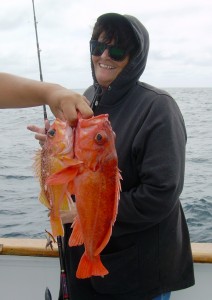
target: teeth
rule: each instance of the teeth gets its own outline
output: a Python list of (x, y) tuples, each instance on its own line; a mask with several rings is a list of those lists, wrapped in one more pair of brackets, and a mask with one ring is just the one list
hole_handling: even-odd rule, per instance
[(109, 69), (113, 69), (114, 67), (108, 65), (102, 64), (100, 64), (101, 69), (102, 68)]

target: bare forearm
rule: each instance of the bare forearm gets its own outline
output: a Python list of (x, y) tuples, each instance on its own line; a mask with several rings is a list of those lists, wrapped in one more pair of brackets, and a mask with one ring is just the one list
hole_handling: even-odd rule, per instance
[(67, 120), (70, 124), (74, 126), (77, 120), (77, 113), (80, 112), (83, 118), (88, 118), (92, 116), (93, 112), (89, 106), (88, 101), (85, 97), (71, 90), (65, 88), (57, 84), (41, 82), (4, 73), (0, 73), (0, 108), (20, 108), (36, 106), (47, 104), (50, 108), (55, 116), (56, 117), (62, 120)]
[(50, 92), (59, 88), (59, 86), (55, 84), (45, 83), (40, 82), (35, 80), (28, 79), (4, 73), (0, 73), (0, 108), (11, 108), (26, 107), (37, 106), (45, 104), (48, 104), (48, 95)]

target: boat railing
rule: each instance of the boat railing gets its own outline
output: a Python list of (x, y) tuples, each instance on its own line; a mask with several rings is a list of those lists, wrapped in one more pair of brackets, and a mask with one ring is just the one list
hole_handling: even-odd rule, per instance
[[(52, 243), (52, 247), (46, 247), (48, 241), (44, 239), (28, 239), (8, 238), (0, 238), (0, 255), (12, 255), (29, 256), (52, 257), (58, 257), (58, 250), (57, 243)], [(192, 252), (193, 258), (194, 263), (212, 263), (212, 243), (191, 243)]]

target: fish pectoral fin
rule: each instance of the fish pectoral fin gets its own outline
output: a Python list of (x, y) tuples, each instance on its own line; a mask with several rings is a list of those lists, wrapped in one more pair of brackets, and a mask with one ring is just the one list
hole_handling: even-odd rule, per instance
[(77, 174), (79, 170), (79, 169), (82, 164), (80, 161), (78, 164), (72, 165), (65, 168), (55, 173), (54, 173), (47, 178), (46, 183), (48, 185), (57, 185), (69, 183), (71, 181), (72, 181)]
[(79, 219), (76, 217), (72, 225), (73, 229), (72, 233), (69, 240), (69, 244), (70, 248), (72, 246), (78, 246), (83, 244), (84, 242), (84, 240), (80, 224)]
[(61, 217), (56, 216), (55, 217), (53, 213), (50, 213), (50, 220), (52, 232), (52, 234), (54, 237), (59, 236), (64, 236), (64, 231), (61, 219), (59, 218)]
[(108, 274), (109, 273), (102, 263), (100, 257), (100, 255), (92, 257), (92, 260), (84, 253), (80, 260), (76, 274), (76, 277), (81, 279), (88, 278), (92, 276), (103, 276)]

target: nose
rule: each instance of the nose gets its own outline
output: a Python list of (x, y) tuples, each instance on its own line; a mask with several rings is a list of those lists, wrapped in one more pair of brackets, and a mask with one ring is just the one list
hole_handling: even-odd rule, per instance
[(110, 57), (109, 56), (109, 53), (107, 47), (102, 54), (101, 57), (106, 58)]

